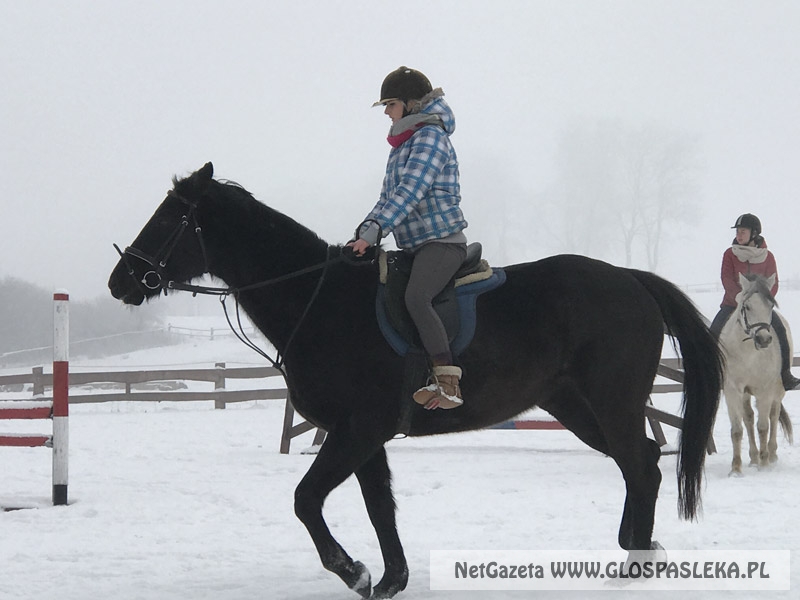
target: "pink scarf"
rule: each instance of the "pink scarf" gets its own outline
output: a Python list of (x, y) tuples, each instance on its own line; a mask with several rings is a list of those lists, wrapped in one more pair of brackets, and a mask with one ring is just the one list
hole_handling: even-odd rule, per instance
[(393, 148), (397, 148), (413, 136), (416, 131), (423, 126), (429, 124), (434, 124), (441, 125), (441, 120), (437, 115), (415, 113), (404, 117), (392, 125), (387, 140)]
[(406, 141), (411, 138), (416, 129), (422, 126), (422, 123), (418, 123), (413, 129), (409, 129), (403, 132), (398, 135), (389, 135), (387, 138), (388, 143), (394, 148), (398, 148), (400, 146)]

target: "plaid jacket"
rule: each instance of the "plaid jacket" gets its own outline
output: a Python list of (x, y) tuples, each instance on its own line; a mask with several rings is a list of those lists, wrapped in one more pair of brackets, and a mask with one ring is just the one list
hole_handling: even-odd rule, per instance
[(384, 236), (393, 233), (398, 247), (407, 249), (414, 248), (425, 242), (443, 238), (461, 231), (468, 225), (460, 208), (459, 168), (456, 154), (449, 137), (456, 127), (453, 112), (442, 97), (438, 97), (424, 107), (420, 112), (437, 115), (441, 120), (441, 126), (430, 124), (422, 126), (406, 142), (390, 151), (379, 201), (366, 218), (375, 220), (381, 225)]

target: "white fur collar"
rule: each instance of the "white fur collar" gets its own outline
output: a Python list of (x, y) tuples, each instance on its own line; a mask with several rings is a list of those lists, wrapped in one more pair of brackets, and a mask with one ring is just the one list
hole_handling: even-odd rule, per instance
[(756, 264), (762, 263), (766, 260), (768, 252), (767, 248), (761, 248), (750, 246), (744, 246), (735, 244), (731, 246), (734, 255), (741, 261)]

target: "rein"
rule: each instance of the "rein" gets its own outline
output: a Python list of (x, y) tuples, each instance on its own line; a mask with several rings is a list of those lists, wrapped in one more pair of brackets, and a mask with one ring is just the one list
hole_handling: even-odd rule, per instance
[[(164, 281), (164, 274), (172, 253), (192, 220), (205, 265), (205, 273), (210, 272), (206, 248), (196, 214), (197, 203), (187, 199), (173, 190), (169, 190), (166, 195), (176, 198), (190, 208), (154, 255), (149, 255), (129, 245), (123, 252), (116, 244), (112, 244), (127, 267), (128, 274), (133, 278), (141, 292), (146, 296), (148, 290), (163, 290), (166, 296), (168, 290), (191, 292), (194, 296), (198, 294), (219, 296), (227, 322), (231, 330), (240, 341), (270, 362), (285, 378), (286, 374), (283, 367), (290, 346), (316, 298), (324, 282), (329, 266), (338, 262), (347, 261), (357, 265), (372, 262), (352, 258), (343, 251), (337, 256), (330, 258), (331, 247), (327, 246), (325, 260), (311, 266), (270, 279), (239, 287), (218, 287), (194, 285), (171, 280)], [(278, 284), (318, 270), (322, 271), (312, 294), (290, 335), (282, 355), (278, 352), (275, 359), (271, 357), (247, 336), (241, 321), (239, 297), (240, 293)], [(152, 267), (140, 280), (136, 276), (128, 257), (140, 259)], [(234, 296), (237, 327), (232, 323), (226, 303), (227, 296)]]
[[(347, 259), (342, 254), (330, 259), (330, 245), (326, 249), (326, 260), (306, 268), (271, 279), (236, 288), (227, 288), (193, 285), (169, 280), (164, 290), (166, 295), (167, 289), (178, 291), (187, 291), (193, 294), (214, 295), (219, 296), (226, 320), (232, 332), (245, 345), (270, 362), (272, 366), (280, 371), (285, 379), (286, 375), (283, 366), (290, 346), (323, 285), (328, 267), (333, 264)], [(280, 283), (318, 270), (322, 270), (314, 290), (301, 315), (297, 321), (288, 339), (282, 355), (278, 353), (274, 359), (270, 356), (248, 337), (244, 330), (241, 320), (239, 294), (244, 291), (248, 291)], [(231, 320), (226, 303), (228, 295), (233, 295), (235, 301), (236, 327)]]

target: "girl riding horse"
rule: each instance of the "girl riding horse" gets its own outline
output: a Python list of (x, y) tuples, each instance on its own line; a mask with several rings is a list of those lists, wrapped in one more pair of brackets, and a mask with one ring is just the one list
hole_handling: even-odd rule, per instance
[[(736, 229), (736, 235), (731, 245), (722, 256), (721, 278), (725, 292), (720, 308), (711, 325), (711, 330), (717, 338), (737, 305), (736, 297), (742, 290), (738, 275), (761, 275), (768, 278), (774, 275), (774, 283), (770, 291), (774, 297), (777, 293), (779, 285), (775, 257), (768, 249), (765, 239), (761, 234), (761, 223), (758, 217), (749, 212), (738, 217), (732, 229)], [(788, 391), (796, 388), (800, 382), (791, 372), (791, 359), (785, 326), (778, 317), (772, 317), (771, 326), (775, 332), (781, 349), (781, 376), (784, 388)]]
[(385, 77), (380, 98), (373, 106), (383, 105), (392, 122), (388, 140), (391, 148), (379, 201), (359, 228), (358, 238), (347, 245), (359, 256), (379, 241), (379, 236), (393, 233), (398, 246), (415, 257), (405, 295), (406, 307), (417, 329), (432, 366), (429, 384), (413, 393), (414, 400), (428, 409), (459, 407), (463, 402), (460, 388), (461, 368), (454, 365), (447, 333), (439, 316), (432, 306), (432, 300), (450, 281), (466, 257), (466, 237), (463, 230), (468, 226), (460, 207), (459, 167), (456, 153), (449, 139), (455, 128), (453, 112), (443, 98), (442, 88), (433, 89), (427, 77), (419, 71), (402, 66)]

